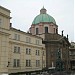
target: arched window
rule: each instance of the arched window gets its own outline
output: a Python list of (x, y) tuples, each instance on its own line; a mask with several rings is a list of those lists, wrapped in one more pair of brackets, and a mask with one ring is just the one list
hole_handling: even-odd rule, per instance
[(45, 33), (48, 33), (48, 27), (45, 27)]

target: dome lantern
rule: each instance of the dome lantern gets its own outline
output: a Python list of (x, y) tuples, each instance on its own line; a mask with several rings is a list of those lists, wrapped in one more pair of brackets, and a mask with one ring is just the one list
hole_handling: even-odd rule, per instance
[(43, 7), (40, 11), (40, 14), (46, 14), (46, 10), (47, 11), (44, 7), (43, 5)]

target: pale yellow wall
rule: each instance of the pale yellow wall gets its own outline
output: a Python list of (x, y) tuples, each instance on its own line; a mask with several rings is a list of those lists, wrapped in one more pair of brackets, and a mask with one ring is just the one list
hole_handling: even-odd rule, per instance
[[(26, 32), (19, 31), (16, 29), (10, 28), (10, 11), (0, 6), (0, 19), (2, 19), (2, 25), (0, 27), (0, 74), (3, 73), (9, 73), (18, 72), (33, 71), (38, 70), (42, 70), (42, 68), (46, 66), (46, 52), (45, 45), (42, 44), (42, 38), (41, 38), (24, 33)], [(20, 67), (13, 67), (13, 59), (20, 59)], [(20, 53), (14, 53), (14, 46), (16, 46), (20, 47)], [(31, 61), (31, 67), (26, 67), (26, 59), (30, 59)], [(30, 48), (31, 50), (31, 55), (27, 55), (26, 52), (26, 48)], [(15, 40), (14, 37), (15, 33), (16, 34), (20, 35), (20, 40)], [(36, 59), (39, 60), (40, 60), (40, 66), (38, 67), (36, 67)], [(41, 51), (40, 52), (40, 55), (39, 56), (35, 55), (36, 51), (37, 50)], [(29, 43), (26, 42), (26, 37), (31, 39), (31, 42)], [(45, 60), (45, 65), (42, 64), (42, 60)], [(45, 55), (43, 56), (42, 57), (43, 50), (45, 51)], [(39, 40), (39, 44), (36, 44), (36, 40)], [(9, 61), (9, 65), (8, 63)]]
[(10, 16), (9, 18), (10, 14), (10, 11), (8, 11), (2, 7), (0, 5), (0, 17), (1, 21), (0, 28), (0, 74), (3, 73), (8, 73), (8, 59), (9, 45), (9, 37), (10, 33), (9, 35), (9, 29), (8, 31), (10, 23), (10, 18), (9, 20)]
[(0, 32), (0, 73), (4, 72), (5, 73), (6, 72), (7, 74), (8, 70), (7, 67), (8, 69), (7, 65), (8, 67), (8, 57), (9, 45), (9, 41), (8, 37), (9, 39), (8, 35), (5, 34), (5, 35)]
[[(8, 42), (10, 42), (10, 46), (9, 59), (10, 64), (9, 67), (9, 72), (13, 72), (22, 71), (31, 71), (38, 70), (42, 70), (42, 66), (43, 67), (46, 67), (46, 54), (44, 56), (42, 56), (42, 52), (44, 49), (45, 52), (46, 53), (45, 46), (42, 44), (42, 39), (41, 38), (37, 38), (37, 37), (22, 33), (17, 31), (11, 30), (10, 33), (11, 33), (10, 37), (10, 41)], [(21, 67), (15, 68), (13, 66), (13, 59), (20, 59), (21, 63)], [(15, 53), (13, 52), (14, 50), (14, 46), (18, 46), (22, 49), (21, 50), (20, 54)], [(32, 63), (30, 64), (33, 66), (29, 67), (26, 67), (26, 59), (30, 59)], [(16, 34), (20, 35), (20, 41), (18, 41), (14, 40), (14, 34)], [(30, 48), (31, 50), (31, 55), (27, 55), (26, 52), (26, 48)], [(26, 37), (32, 38), (31, 39), (31, 43), (26, 43)], [(40, 67), (36, 67), (36, 60), (40, 60)], [(38, 50), (40, 51), (40, 55), (39, 56), (35, 55), (37, 49)], [(36, 40), (39, 40), (40, 44), (38, 45), (36, 45)], [(45, 65), (43, 66), (42, 64), (42, 60), (44, 60), (45, 61)], [(42, 47), (44, 48), (43, 50)]]
[(10, 11), (0, 6), (0, 15), (1, 23), (0, 27), (2, 28), (9, 29), (10, 27)]

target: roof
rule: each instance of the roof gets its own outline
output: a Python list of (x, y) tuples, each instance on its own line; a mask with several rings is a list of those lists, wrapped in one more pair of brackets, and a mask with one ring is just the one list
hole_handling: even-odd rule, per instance
[(49, 23), (51, 22), (55, 24), (56, 24), (56, 22), (54, 18), (46, 13), (46, 9), (44, 7), (40, 10), (40, 14), (35, 17), (32, 23), (33, 24), (37, 24), (43, 22), (48, 22), (46, 23), (50, 22)]

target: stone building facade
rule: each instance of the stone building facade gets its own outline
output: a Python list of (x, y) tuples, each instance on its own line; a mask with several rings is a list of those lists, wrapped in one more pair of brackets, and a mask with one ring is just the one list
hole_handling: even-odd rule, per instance
[(71, 42), (71, 48), (70, 46), (69, 50), (70, 62), (70, 68), (71, 70), (75, 70), (75, 42)]
[(66, 38), (63, 34), (63, 30), (62, 33), (62, 35), (58, 34), (58, 25), (56, 23), (55, 19), (51, 16), (47, 14), (47, 10), (43, 7), (40, 11), (40, 14), (35, 17), (30, 28), (28, 33), (22, 31), (12, 27), (12, 24), (10, 22), (11, 17), (10, 16), (10, 10), (7, 9), (1, 6), (0, 7), (0, 73), (10, 73), (25, 72), (23, 73), (28, 72), (32, 72), (39, 71), (45, 68), (49, 69), (50, 68), (56, 68), (56, 64), (58, 56), (57, 53), (60, 49), (61, 56), (60, 57), (63, 64), (63, 68), (66, 70), (68, 70), (70, 68), (69, 63), (70, 65), (69, 56), (69, 48), (70, 44), (68, 38), (68, 34)]
[(33, 35), (30, 34), (17, 29), (13, 28), (10, 22), (11, 17), (10, 16), (10, 10), (7, 9), (1, 6), (0, 7), (0, 74), (6, 73), (10, 73), (25, 72), (29, 72), (42, 70), (45, 66), (46, 68), (46, 51), (44, 43), (43, 45), (42, 42), (42, 38), (37, 36)]
[(58, 32), (58, 25), (56, 23), (55, 19), (51, 16), (48, 14), (47, 15), (47, 11), (44, 7), (40, 10), (40, 14), (35, 17), (30, 28), (30, 33), (33, 35), (39, 36), (43, 38), (43, 43), (45, 44), (46, 52), (46, 68), (48, 69), (53, 67), (56, 68), (56, 58), (57, 58), (56, 54), (60, 48), (61, 54), (61, 61), (62, 59), (64, 69), (68, 70), (69, 68), (69, 48), (70, 44), (68, 40), (68, 34), (66, 38), (64, 35), (62, 30), (62, 35), (59, 35)]

